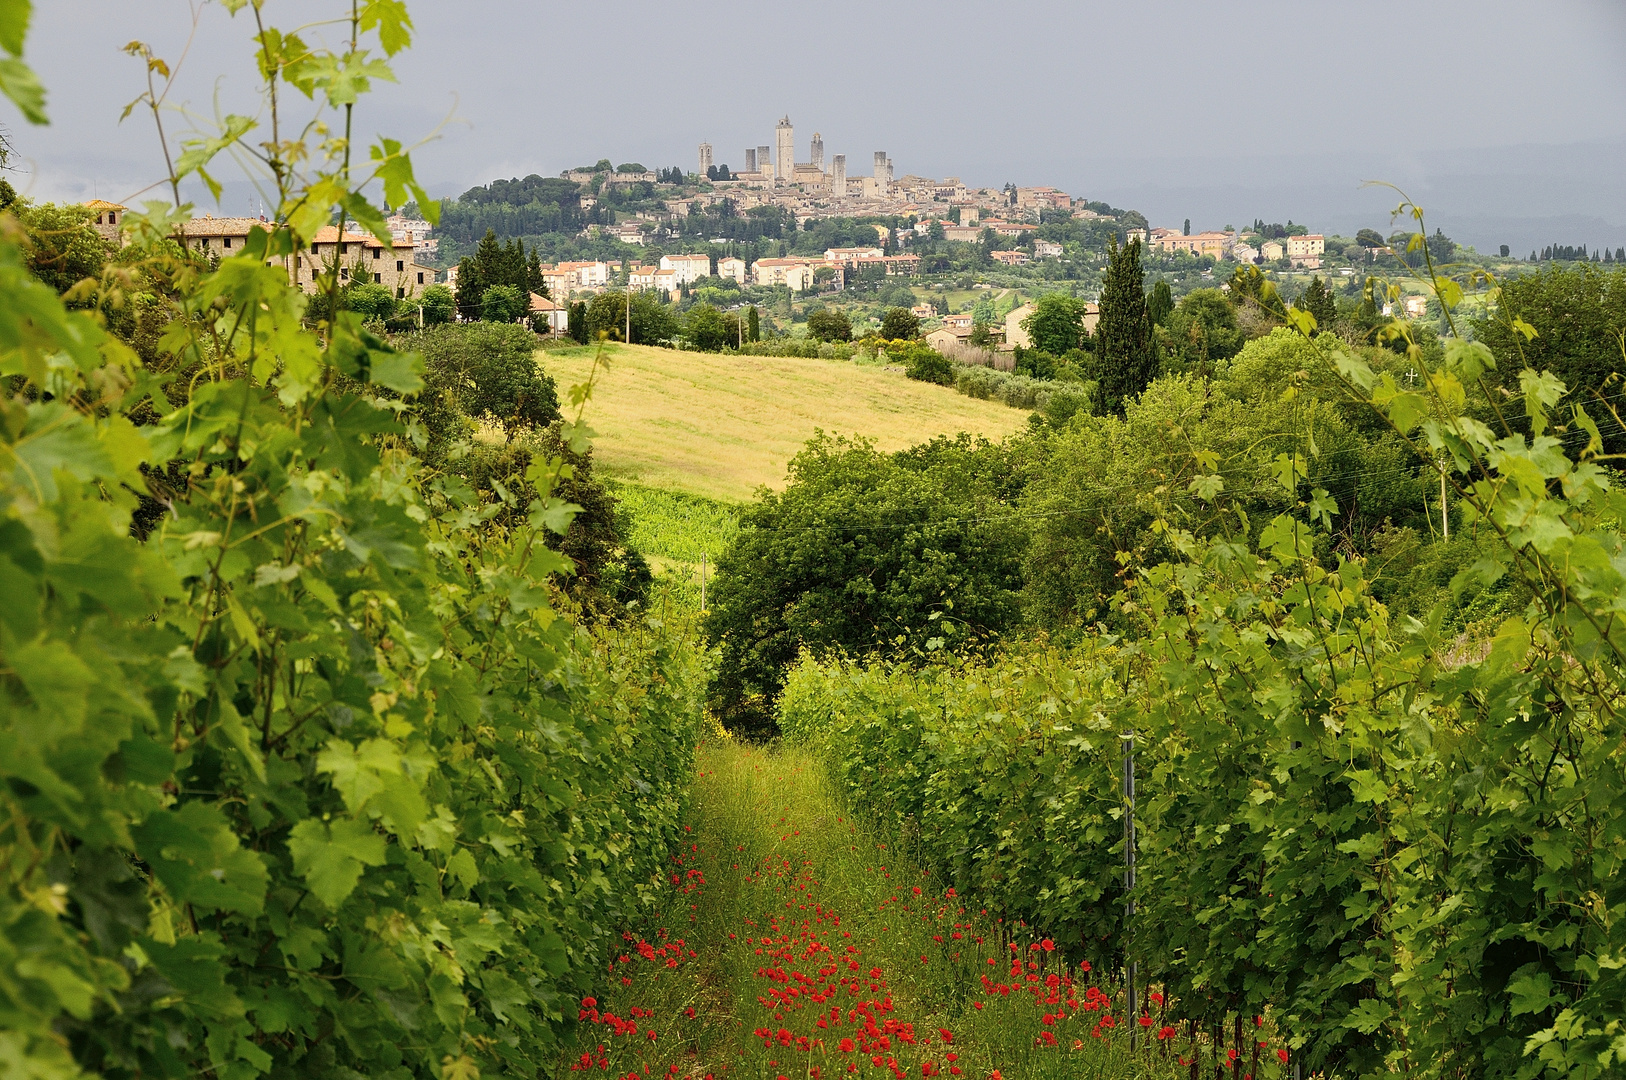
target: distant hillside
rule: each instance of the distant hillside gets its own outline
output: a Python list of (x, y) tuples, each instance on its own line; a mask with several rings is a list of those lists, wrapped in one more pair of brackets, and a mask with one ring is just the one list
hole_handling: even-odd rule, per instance
[[(606, 348), (610, 366), (588, 407), (587, 420), (596, 431), (595, 466), (611, 478), (730, 501), (748, 500), (759, 485), (782, 487), (788, 461), (816, 431), (873, 437), (881, 450), (896, 450), (961, 430), (997, 439), (1026, 426), (1027, 414), (998, 403), (966, 398), (947, 388), (908, 380), (898, 371), (834, 360), (734, 356), (617, 345)], [(585, 378), (592, 360), (591, 347), (539, 353), (543, 366), (564, 388)]]

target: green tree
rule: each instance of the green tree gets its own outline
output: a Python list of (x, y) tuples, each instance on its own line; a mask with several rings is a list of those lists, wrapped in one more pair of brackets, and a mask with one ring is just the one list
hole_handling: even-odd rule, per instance
[(359, 282), (349, 287), (345, 292), (345, 307), (349, 310), (357, 312), (370, 321), (381, 321), (394, 314), (396, 307), (396, 299), (390, 289), (384, 285), (371, 282)]
[[(1498, 363), (1492, 377), (1518, 396), (1507, 407), (1517, 412), (1522, 410), (1521, 374), (1526, 368), (1549, 371), (1563, 382), (1567, 391), (1564, 406), (1592, 402), (1613, 375), (1626, 368), (1626, 358), (1622, 352), (1622, 335), (1626, 333), (1626, 269), (1606, 269), (1588, 262), (1563, 266), (1550, 264), (1502, 281), (1497, 310), (1489, 316), (1471, 321), (1474, 337), (1489, 346)], [(1626, 442), (1617, 425), (1602, 425), (1612, 452), (1626, 451)], [(1536, 331), (1529, 339), (1512, 325), (1517, 318)]]
[(1209, 371), (1211, 363), (1235, 356), (1242, 348), (1247, 338), (1238, 327), (1236, 309), (1223, 293), (1215, 289), (1198, 289), (1188, 293), (1156, 332), (1157, 340), (1176, 370)]
[(494, 229), (490, 228), (479, 242), (474, 255), (465, 257), (459, 261), (455, 296), (460, 315), (466, 320), (474, 320), (483, 317), (483, 296), (486, 289), (502, 281), (496, 274), (503, 259), (503, 251)]
[[(632, 295), (630, 316), (632, 344), (654, 345), (669, 341), (679, 336), (680, 326), (671, 306), (661, 303), (651, 292), (637, 292)], [(582, 322), (590, 341), (603, 332), (610, 340), (619, 341), (625, 337), (628, 318), (627, 295), (620, 290), (597, 294), (588, 305)]]
[[(556, 386), (537, 362), (537, 336), (527, 328), (517, 324), (481, 321), (437, 326), (402, 338), (403, 346), (423, 354), (425, 365), (425, 403), (441, 411), (436, 416), (443, 418), (453, 413), (501, 426), (509, 443), (523, 433), (537, 430), (560, 418)], [(448, 434), (437, 437), (448, 443), (458, 441), (456, 424), (444, 418)]]
[(1370, 228), (1362, 228), (1356, 234), (1356, 243), (1365, 248), (1377, 248), (1385, 246), (1386, 242), (1379, 232)]
[(1140, 259), (1140, 244), (1137, 238), (1121, 249), (1114, 240), (1110, 245), (1099, 304), (1100, 312), (1096, 335), (1096, 370), (1104, 408), (1121, 414), (1127, 403), (1146, 388), (1158, 371), (1147, 310)]
[(502, 323), (515, 323), (525, 314), (529, 307), (527, 297), (514, 284), (490, 285), (481, 295), (481, 318), (486, 321)]
[(1154, 327), (1162, 326), (1173, 311), (1175, 306), (1170, 287), (1166, 281), (1160, 278), (1154, 285), (1148, 301), (1148, 317)]
[(1084, 322), (1088, 307), (1084, 300), (1059, 293), (1052, 293), (1038, 298), (1034, 303), (1034, 309), (1021, 323), (1034, 347), (1054, 356), (1059, 356), (1082, 346), (1086, 336)]
[(841, 312), (829, 309), (825, 309), (811, 313), (807, 321), (808, 333), (811, 338), (822, 342), (851, 341), (853, 336), (852, 325), (848, 316)]
[(760, 340), (760, 317), (757, 307), (753, 304), (748, 308), (746, 331), (746, 339), (750, 342), (756, 342)]
[(20, 208), (14, 207), (27, 238), (27, 267), (30, 273), (62, 294), (84, 280), (99, 277), (112, 252), (111, 248), (90, 223), (94, 215), (89, 208), (77, 205), (32, 204), (19, 200)]
[(691, 346), (701, 351), (717, 352), (729, 343), (728, 330), (721, 312), (711, 304), (700, 304), (688, 311), (684, 324), (684, 336)]
[(742, 514), (740, 535), (720, 559), (704, 631), (719, 649), (710, 696), (713, 711), (732, 730), (758, 735), (773, 730), (772, 707), (787, 668), (804, 646), (817, 652), (878, 650), (906, 656), (933, 638), (987, 636), (1013, 626), (1019, 615), (1021, 535), (1006, 524), (983, 520), (1009, 471), (999, 450), (964, 436), (894, 455), (879, 453), (869, 442), (819, 436), (789, 464), (790, 482), (783, 492), (765, 492)]
[(879, 336), (888, 340), (912, 340), (920, 334), (920, 319), (905, 307), (893, 307), (887, 311), (882, 320)]
[(1329, 331), (1338, 317), (1336, 299), (1321, 277), (1317, 275), (1312, 278), (1304, 293), (1295, 306), (1315, 317), (1317, 332)]
[(426, 288), (419, 299), (422, 311), (423, 326), (433, 326), (452, 322), (456, 314), (455, 298), (451, 290), (443, 284), (436, 284)]

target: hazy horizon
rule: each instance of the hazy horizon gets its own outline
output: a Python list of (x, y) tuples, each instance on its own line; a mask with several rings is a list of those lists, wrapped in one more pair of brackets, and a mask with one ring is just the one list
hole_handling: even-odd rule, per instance
[[(800, 160), (817, 130), (829, 156), (846, 153), (850, 175), (867, 174), (873, 151), (887, 150), (899, 175), (958, 176), (972, 186), (1047, 185), (1145, 213), (1154, 224), (1200, 229), (1288, 219), (1347, 235), (1364, 226), (1387, 230), (1395, 192), (1360, 185), (1374, 179), (1401, 185), (1450, 236), (1488, 251), (1505, 242), (1519, 255), (1549, 243), (1626, 245), (1626, 64), (1626, 6), (1590, 0), (1543, 4), (1538, 20), (1510, 0), (1481, 3), (1470, 21), (1445, 4), (1216, 5), (1189, 0), (1159, 5), (1016, 3), (994, 9), (962, 1), (875, 7), (834, 0), (818, 13), (703, 0), (677, 10), (644, 2), (551, 11), (507, 0), (472, 5), (414, 5), (418, 41), (396, 61), (401, 83), (381, 86), (358, 110), (359, 131), (412, 140), (441, 129), (415, 156), (430, 193), (448, 197), (496, 178), (548, 174), (603, 158), (694, 170), (698, 143), (711, 142), (716, 161), (740, 167), (746, 146), (771, 143), (778, 117), (791, 115)], [(127, 198), (163, 174), (150, 119), (117, 117), (142, 88), (140, 64), (118, 50), (135, 37), (175, 61), (191, 27), (185, 4), (152, 5), (140, 15), (107, 0), (84, 0), (73, 8), (37, 6), (27, 55), (49, 90), (52, 126), (34, 129), (0, 106), (16, 150), (14, 185), (39, 199)], [(206, 6), (175, 99), (200, 113), (253, 107), (247, 21)], [(268, 22), (292, 25), (328, 10), (312, 0), (267, 5)], [(221, 211), (247, 213), (252, 188), (230, 183)]]

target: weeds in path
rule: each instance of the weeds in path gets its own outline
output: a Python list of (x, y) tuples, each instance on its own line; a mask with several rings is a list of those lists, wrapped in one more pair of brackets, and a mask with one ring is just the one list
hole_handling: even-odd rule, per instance
[[(633, 1080), (651, 1077), (736, 1077), (754, 1080), (898, 1080), (944, 1076), (996, 1080), (1061, 1077), (1189, 1077), (1202, 1046), (1213, 1076), (1278, 1080), (1285, 1065), (1262, 1037), (1219, 1052), (1167, 1015), (1156, 991), (1140, 1017), (1123, 1017), (1121, 989), (1091, 973), (1088, 964), (1069, 967), (1051, 943), (974, 911), (950, 890), (941, 891), (838, 808), (811, 758), (720, 742), (702, 749), (687, 850), (675, 854), (668, 874), (672, 893), (644, 937), (628, 932), (625, 951), (609, 966), (606, 992), (583, 999), (569, 1069)], [(1138, 1050), (1129, 1048), (1129, 1024), (1136, 1025)]]

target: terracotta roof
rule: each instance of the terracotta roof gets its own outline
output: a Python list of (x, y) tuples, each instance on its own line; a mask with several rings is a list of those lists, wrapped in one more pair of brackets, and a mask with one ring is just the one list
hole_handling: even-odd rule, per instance
[(531, 312), (544, 312), (562, 310), (559, 305), (533, 291), (529, 296)]
[(94, 199), (81, 204), (92, 210), (115, 210), (122, 211), (127, 209), (125, 206), (99, 199)]

